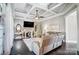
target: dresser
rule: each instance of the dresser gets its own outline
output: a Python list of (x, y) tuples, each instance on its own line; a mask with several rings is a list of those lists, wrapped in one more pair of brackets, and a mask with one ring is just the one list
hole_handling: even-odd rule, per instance
[(0, 25), (0, 54), (3, 54), (3, 27), (4, 26)]

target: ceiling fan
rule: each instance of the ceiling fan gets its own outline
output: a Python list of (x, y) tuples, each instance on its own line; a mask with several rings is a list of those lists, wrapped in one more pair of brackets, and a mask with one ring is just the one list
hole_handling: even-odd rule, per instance
[(44, 16), (40, 16), (38, 10), (35, 10), (35, 16), (29, 18), (37, 20), (42, 18), (46, 18)]

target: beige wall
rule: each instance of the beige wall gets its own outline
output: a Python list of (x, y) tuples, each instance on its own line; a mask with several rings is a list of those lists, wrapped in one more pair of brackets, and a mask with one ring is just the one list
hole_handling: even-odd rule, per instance
[[(43, 24), (42, 27), (43, 32), (45, 31), (44, 28), (45, 30), (46, 26), (48, 27), (47, 30), (52, 30), (52, 31), (61, 32), (65, 32), (65, 20), (63, 16), (60, 16), (53, 18), (45, 21), (41, 23)], [(51, 29), (51, 28), (52, 28), (53, 29)], [(50, 28), (50, 29), (49, 29), (49, 28)]]
[[(65, 21), (63, 16), (59, 16), (54, 18), (53, 18), (42, 22), (41, 24), (42, 26), (42, 32), (43, 34), (45, 30), (44, 30), (47, 25), (48, 25), (48, 30), (50, 30), (58, 32), (65, 32)], [(15, 27), (17, 23), (21, 24), (22, 28), (23, 26), (23, 21), (21, 20), (15, 20)], [(41, 27), (39, 25), (37, 26), (38, 28), (38, 32), (37, 30), (38, 34), (41, 34), (41, 30), (39, 28)], [(39, 22), (38, 25), (39, 24), (40, 24)], [(26, 29), (27, 31), (27, 28)], [(30, 30), (30, 29), (29, 28), (29, 30)]]

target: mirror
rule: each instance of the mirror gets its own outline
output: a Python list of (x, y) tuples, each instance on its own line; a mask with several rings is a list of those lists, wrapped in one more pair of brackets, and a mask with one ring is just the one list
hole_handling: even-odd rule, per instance
[(19, 24), (16, 25), (16, 30), (17, 32), (21, 32), (21, 25)]

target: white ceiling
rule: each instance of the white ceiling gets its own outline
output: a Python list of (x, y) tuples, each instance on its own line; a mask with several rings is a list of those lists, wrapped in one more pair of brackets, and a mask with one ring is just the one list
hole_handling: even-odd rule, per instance
[[(14, 16), (15, 19), (20, 19), (27, 20), (28, 19), (32, 21), (34, 19), (30, 19), (35, 16), (35, 11), (38, 10), (39, 11), (39, 15), (42, 16), (46, 17), (44, 18), (46, 19), (52, 16), (54, 16), (64, 12), (68, 9), (71, 9), (71, 6), (73, 9), (74, 5), (75, 4), (69, 3), (13, 3), (12, 6), (13, 6)], [(42, 18), (41, 20), (43, 20)]]

